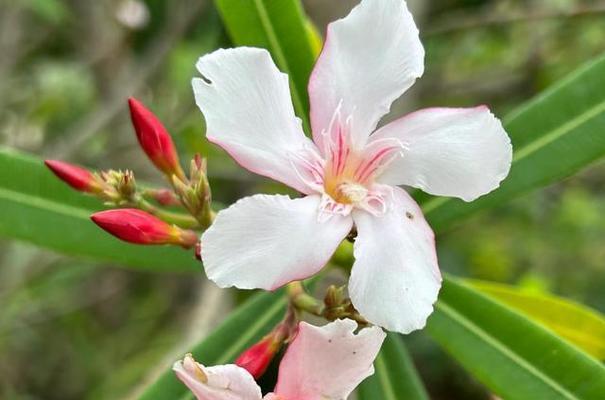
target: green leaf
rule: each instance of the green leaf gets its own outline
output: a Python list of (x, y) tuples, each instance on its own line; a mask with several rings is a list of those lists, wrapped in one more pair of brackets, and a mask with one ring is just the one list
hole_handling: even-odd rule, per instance
[[(257, 294), (234, 312), (228, 318), (223, 324), (191, 351), (196, 360), (206, 365), (218, 365), (233, 362), (240, 353), (270, 331), (274, 325), (278, 323), (285, 311), (286, 301), (282, 290), (274, 293), (264, 292)], [(193, 398), (189, 389), (177, 379), (173, 371), (167, 365), (167, 371), (139, 397), (139, 400), (172, 399), (176, 400)]]
[(395, 333), (389, 333), (377, 358), (374, 363), (375, 370), (375, 374), (365, 380), (358, 388), (358, 400), (373, 400), (377, 399), (386, 400), (397, 400), (401, 399), (410, 400), (428, 400), (429, 398), (416, 370), (405, 346), (400, 336)]
[(593, 356), (601, 360), (605, 359), (605, 316), (596, 311), (577, 303), (552, 295), (541, 293), (529, 292), (520, 288), (508, 285), (476, 280), (465, 280), (470, 284), (484, 293), (523, 313), (531, 319), (544, 325)]
[(76, 192), (59, 180), (46, 168), (41, 160), (4, 148), (0, 148), (0, 236), (27, 241), (36, 245), (71, 255), (102, 261), (154, 270), (167, 270), (171, 271), (200, 269), (200, 264), (193, 259), (192, 253), (172, 247), (144, 247), (124, 243), (102, 231), (90, 221), (89, 216), (102, 208), (98, 200)]
[(323, 44), (323, 40), (320, 33), (315, 25), (311, 20), (307, 19), (306, 24), (305, 23), (308, 38), (314, 58), (315, 59), (318, 57), (322, 49)]
[(601, 400), (605, 392), (605, 368), (599, 362), (558, 337), (551, 332), (508, 307), (490, 298), (458, 280), (446, 277), (438, 302), (427, 326), (427, 332), (470, 372), (496, 394), (506, 399), (574, 399)]
[(317, 36), (310, 30), (308, 20), (304, 14), (300, 0), (214, 0), (220, 13), (226, 28), (234, 44), (238, 46), (251, 46), (265, 48), (269, 50), (274, 60), (281, 71), (287, 73), (291, 81), (291, 92), (296, 113), (303, 121), (305, 128), (309, 128), (308, 117), (309, 105), (307, 93), (307, 83), (314, 64), (317, 50)]
[(605, 155), (605, 136), (603, 132), (605, 119), (605, 57), (601, 57), (581, 68), (507, 117), (504, 125), (512, 140), (514, 153), (511, 172), (499, 189), (469, 204), (457, 199), (438, 197), (423, 202), (423, 210), (432, 227), (438, 231), (447, 228), (454, 222), (478, 210), (503, 203), (520, 194), (536, 188), (545, 186), (569, 176)]

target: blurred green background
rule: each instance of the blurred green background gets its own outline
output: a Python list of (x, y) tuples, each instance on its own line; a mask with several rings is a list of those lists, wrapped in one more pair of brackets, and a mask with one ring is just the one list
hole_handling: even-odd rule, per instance
[[(198, 56), (230, 43), (210, 0), (103, 0), (1, 0), (0, 9), (0, 144), (94, 168), (133, 168), (138, 179), (162, 183), (135, 142), (125, 99), (133, 94), (154, 110), (173, 134), (184, 161), (197, 151), (209, 158), (209, 174), (216, 201), (226, 204), (250, 193), (284, 191), (283, 187), (248, 173), (203, 139), (203, 118), (195, 106), (190, 86)], [(72, 259), (21, 243), (1, 241), (0, 260), (0, 399), (103, 399), (132, 398), (169, 358), (186, 351), (187, 344), (203, 336), (223, 318), (233, 301), (231, 292), (218, 290), (200, 274), (154, 274)], [(500, 117), (591, 58), (605, 51), (605, 1), (573, 0), (422, 0), (410, 1), (427, 53), (425, 77), (395, 106), (393, 115), (425, 106), (468, 106), (487, 103)], [(459, 275), (517, 284), (539, 291), (548, 290), (605, 312), (605, 163), (600, 163), (564, 182), (524, 196), (504, 206), (477, 215), (439, 238), (438, 245), (442, 267)], [(411, 352), (433, 399), (489, 399), (489, 394), (420, 332), (408, 337)], [(356, 0), (306, 0), (305, 9), (322, 33), (327, 22), (345, 15)]]

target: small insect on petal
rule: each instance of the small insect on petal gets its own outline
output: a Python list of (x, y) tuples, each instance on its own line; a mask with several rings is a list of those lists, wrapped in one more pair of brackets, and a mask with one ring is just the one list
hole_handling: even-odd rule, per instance
[(60, 179), (76, 190), (88, 193), (99, 193), (102, 189), (95, 175), (90, 171), (81, 167), (61, 161), (55, 160), (45, 160), (45, 165)]
[(180, 165), (177, 152), (171, 137), (164, 126), (157, 117), (140, 102), (133, 98), (129, 98), (128, 102), (132, 121), (139, 143), (141, 147), (156, 167), (168, 176), (176, 175), (181, 178), (184, 178), (184, 174)]
[(92, 215), (91, 218), (97, 225), (112, 235), (124, 241), (137, 244), (152, 245), (171, 244), (178, 245), (189, 248), (194, 246), (197, 242), (197, 236), (194, 231), (184, 230), (169, 224), (146, 212), (136, 209), (116, 209), (99, 212)]

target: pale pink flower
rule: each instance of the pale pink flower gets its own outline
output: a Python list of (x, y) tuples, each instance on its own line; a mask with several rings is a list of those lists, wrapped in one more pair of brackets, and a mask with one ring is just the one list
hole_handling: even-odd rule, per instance
[(414, 186), (434, 195), (452, 196), (470, 201), (497, 188), (509, 171), (512, 155), (510, 140), (498, 119), (484, 106), (473, 108), (435, 108), (417, 111), (375, 130), (380, 119), (389, 111), (391, 103), (410, 87), (423, 72), (424, 51), (411, 15), (403, 0), (363, 0), (348, 16), (329, 25), (325, 45), (309, 81), (313, 141), (305, 137), (292, 106), (287, 76), (278, 70), (267, 51), (254, 48), (221, 49), (199, 59), (197, 66), (203, 77), (192, 80), (197, 104), (205, 115), (208, 139), (224, 148), (242, 166), (255, 173), (275, 179), (303, 193), (305, 197), (293, 199), (282, 195), (257, 195), (242, 199), (219, 213), (215, 222), (202, 236), (203, 248), (202, 257), (208, 277), (222, 287), (274, 289), (294, 280), (304, 279), (318, 272), (355, 225), (357, 232), (349, 291), (354, 306), (371, 322), (391, 330), (406, 333), (424, 326), (436, 300), (441, 284), (433, 233), (417, 204), (399, 185)]
[[(373, 374), (373, 362), (379, 351), (386, 334), (378, 327), (365, 328), (354, 334), (357, 325), (353, 320), (337, 320), (320, 328), (303, 322), (299, 324), (297, 335), (288, 348), (280, 364), (278, 379), (274, 392), (265, 396), (263, 400), (344, 400), (364, 379)], [(207, 367), (195, 362), (191, 356), (186, 356), (184, 360), (175, 363), (173, 368), (180, 380), (184, 382), (199, 400), (259, 400), (263, 398), (260, 388), (248, 371), (233, 364)]]

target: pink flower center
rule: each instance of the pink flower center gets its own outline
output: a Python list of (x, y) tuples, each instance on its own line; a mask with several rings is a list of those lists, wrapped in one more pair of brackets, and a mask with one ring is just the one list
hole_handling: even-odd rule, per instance
[(329, 126), (321, 132), (321, 142), (315, 144), (323, 151), (320, 155), (316, 149), (307, 148), (298, 153), (289, 154), (292, 166), (301, 179), (314, 191), (322, 195), (320, 219), (326, 219), (333, 214), (347, 215), (355, 208), (361, 208), (375, 215), (380, 215), (386, 211), (386, 197), (390, 192), (388, 186), (374, 182), (385, 167), (405, 150), (405, 145), (395, 138), (387, 138), (374, 140), (370, 139), (364, 144), (353, 143), (351, 138), (352, 120), (350, 116), (343, 120), (339, 106), (335, 111)]
[(327, 131), (321, 132), (324, 136), (323, 147), (325, 160), (323, 174), (323, 190), (334, 202), (346, 205), (357, 205), (363, 203), (372, 193), (372, 187), (376, 176), (396, 157), (403, 151), (403, 146), (397, 139), (383, 139), (371, 141), (358, 150), (351, 142), (351, 116), (342, 122), (340, 110), (338, 107)]

